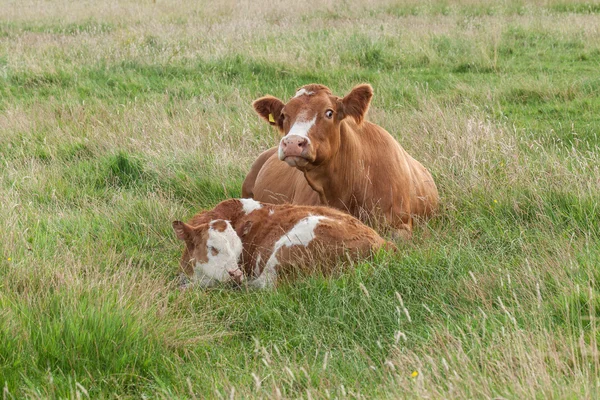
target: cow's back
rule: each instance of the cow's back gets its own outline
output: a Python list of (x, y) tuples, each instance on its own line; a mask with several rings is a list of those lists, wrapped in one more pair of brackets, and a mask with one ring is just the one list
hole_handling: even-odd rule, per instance
[(254, 198), (255, 186), (256, 180), (258, 175), (262, 170), (264, 165), (268, 159), (272, 156), (277, 153), (277, 147), (273, 147), (261, 153), (254, 162), (251, 167), (242, 185), (242, 198)]

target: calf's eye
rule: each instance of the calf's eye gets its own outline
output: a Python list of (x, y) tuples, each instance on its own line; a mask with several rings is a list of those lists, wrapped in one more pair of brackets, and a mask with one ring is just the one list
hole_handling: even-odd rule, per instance
[(218, 255), (219, 251), (215, 248), (211, 246), (209, 246), (208, 249), (209, 252), (214, 256)]
[(333, 110), (327, 110), (325, 113), (325, 117), (329, 119), (331, 119), (333, 116)]

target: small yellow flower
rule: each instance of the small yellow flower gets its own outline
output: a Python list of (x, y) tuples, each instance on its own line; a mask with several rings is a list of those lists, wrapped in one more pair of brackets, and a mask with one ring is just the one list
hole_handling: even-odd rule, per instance
[(412, 378), (416, 378), (418, 375), (419, 374), (418, 371), (416, 371), (416, 370), (412, 372), (411, 375)]
[(6, 260), (11, 261), (13, 259), (10, 257)]
[(498, 202), (495, 198), (493, 201), (494, 203), (498, 203)]

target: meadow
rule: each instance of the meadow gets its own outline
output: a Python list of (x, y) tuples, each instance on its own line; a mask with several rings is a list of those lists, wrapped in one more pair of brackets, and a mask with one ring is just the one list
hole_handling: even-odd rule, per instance
[[(34, 398), (561, 398), (597, 398), (600, 394), (600, 57), (600, 2), (583, 0), (315, 1), (51, 0), (0, 0), (0, 387), (3, 399)], [(340, 96), (362, 81), (373, 85), (375, 93), (367, 118), (390, 131), (406, 150), (431, 170), (441, 194), (440, 215), (416, 227), (412, 242), (399, 242), (397, 255), (379, 254), (338, 277), (306, 277), (272, 291), (178, 290), (176, 282), (182, 245), (172, 232), (171, 220), (185, 219), (223, 199), (241, 195), (241, 183), (256, 155), (278, 142), (278, 134), (252, 111), (251, 101), (268, 93), (288, 100), (303, 83), (324, 83)]]

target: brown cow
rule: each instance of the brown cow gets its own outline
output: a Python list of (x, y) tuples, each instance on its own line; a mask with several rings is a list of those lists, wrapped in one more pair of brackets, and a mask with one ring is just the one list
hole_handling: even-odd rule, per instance
[(384, 247), (394, 249), (393, 245), (385, 241), (374, 231), (350, 215), (328, 207), (264, 204), (251, 199), (230, 199), (220, 203), (213, 210), (202, 212), (191, 219), (187, 225), (179, 220), (172, 223), (178, 238), (185, 241), (186, 245), (181, 261), (181, 266), (185, 275), (204, 288), (220, 282), (233, 281), (239, 283), (246, 280), (249, 286), (261, 288), (274, 286), (279, 276), (290, 276), (302, 271), (307, 272), (318, 270), (327, 275), (342, 257), (354, 258), (367, 256), (374, 250)]
[(296, 204), (316, 205), (320, 204), (327, 205), (346, 211), (366, 222), (379, 221), (383, 217), (386, 223), (396, 229), (401, 236), (410, 238), (414, 216), (429, 217), (437, 208), (439, 198), (436, 186), (430, 173), (417, 161), (409, 155), (387, 131), (376, 125), (364, 120), (373, 94), (372, 87), (367, 84), (357, 85), (344, 99), (333, 95), (324, 85), (312, 84), (301, 87), (287, 104), (270, 95), (258, 99), (252, 104), (258, 114), (285, 135), (281, 140), (278, 147), (267, 150), (258, 157), (247, 176), (242, 187), (242, 196), (265, 202), (276, 203), (290, 202)]

